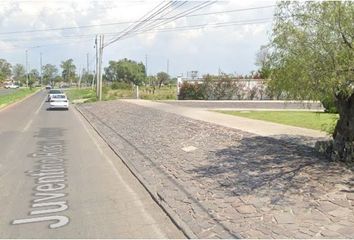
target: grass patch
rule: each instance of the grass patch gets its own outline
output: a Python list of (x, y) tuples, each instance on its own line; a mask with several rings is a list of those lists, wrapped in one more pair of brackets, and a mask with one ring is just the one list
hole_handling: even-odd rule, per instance
[[(176, 99), (176, 88), (172, 86), (163, 86), (160, 88), (156, 88), (154, 93), (152, 87), (143, 86), (139, 88), (139, 93), (140, 99), (153, 100), (167, 100)], [(102, 90), (102, 99), (103, 101), (119, 99), (132, 99), (136, 97), (136, 93), (134, 88), (128, 85), (128, 87), (124, 87), (116, 89), (112, 89), (112, 88), (108, 86), (104, 86)], [(84, 102), (92, 102), (97, 101), (95, 90), (93, 90), (90, 88), (78, 88), (74, 89), (66, 90), (66, 93), (71, 102), (80, 99), (84, 99)]]
[(10, 104), (18, 101), (24, 98), (30, 94), (34, 93), (37, 89), (38, 88), (31, 88), (33, 89), (26, 88), (22, 88), (24, 89), (19, 89), (11, 93), (5, 95), (1, 95), (0, 98), (0, 109)]
[(126, 99), (133, 98), (134, 96), (134, 92), (131, 88), (113, 89), (106, 87), (104, 87), (103, 90), (103, 95), (102, 97), (104, 101), (109, 100), (122, 99)]
[(171, 85), (169, 86), (163, 86), (160, 88), (156, 87), (155, 91), (153, 94), (153, 89), (150, 87), (145, 87), (147, 86), (141, 87), (140, 96), (141, 99), (152, 100), (175, 100), (177, 99), (176, 92), (176, 86)]
[(86, 103), (87, 102), (93, 102), (97, 100), (95, 91), (90, 88), (78, 88), (74, 89), (70, 89), (66, 91), (66, 93), (70, 101), (78, 100), (80, 99), (84, 99)]
[[(146, 86), (142, 86), (140, 87), (139, 88), (139, 95), (140, 99), (151, 100), (171, 100), (176, 99), (176, 87), (170, 86), (163, 86), (160, 88), (156, 87), (154, 92), (153, 87)], [(130, 98), (135, 98), (136, 96), (135, 88), (131, 87), (126, 87), (117, 89), (113, 89), (106, 87), (103, 90), (103, 100), (125, 99)]]
[(254, 119), (268, 121), (288, 125), (324, 131), (331, 133), (334, 131), (335, 124), (339, 117), (337, 114), (318, 112), (313, 112), (291, 111), (217, 111), (219, 112), (232, 115)]

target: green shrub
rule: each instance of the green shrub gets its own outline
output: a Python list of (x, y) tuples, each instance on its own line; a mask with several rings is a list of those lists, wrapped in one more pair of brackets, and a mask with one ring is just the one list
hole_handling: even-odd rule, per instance
[(335, 103), (335, 100), (333, 96), (326, 96), (328, 97), (324, 97), (321, 101), (322, 104), (325, 109), (325, 112), (330, 113), (338, 113)]
[(115, 90), (118, 89), (130, 89), (132, 88), (131, 85), (123, 82), (113, 82), (111, 85), (111, 89)]
[(185, 82), (181, 85), (180, 92), (178, 98), (180, 100), (203, 100), (204, 98), (204, 89), (203, 85), (197, 83), (193, 84)]

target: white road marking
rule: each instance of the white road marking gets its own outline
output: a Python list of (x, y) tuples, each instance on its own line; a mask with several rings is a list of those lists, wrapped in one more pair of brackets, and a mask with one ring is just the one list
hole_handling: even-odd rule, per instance
[[(100, 145), (91, 133), (87, 126), (87, 124), (82, 118), (77, 111), (74, 111), (75, 113), (78, 117), (91, 139), (97, 147), (98, 151), (99, 151), (110, 166), (118, 180), (122, 183), (126, 190), (132, 195), (134, 199), (139, 199), (138, 195), (133, 190), (121, 176), (121, 175), (116, 167), (112, 161), (111, 158), (106, 155), (102, 149)], [(137, 204), (143, 215), (148, 221), (153, 223), (155, 222), (153, 218), (151, 217), (149, 213), (146, 212), (144, 204), (139, 200), (137, 200), (133, 201)], [(168, 238), (162, 232), (160, 228), (158, 228), (154, 223), (153, 225), (154, 230), (160, 237), (161, 238)]]
[[(26, 124), (27, 125), (23, 128), (22, 132), (24, 132), (28, 130), (31, 125), (33, 121), (33, 118)], [(44, 104), (45, 102), (45, 98), (44, 101), (43, 101), (35, 112), (34, 116), (33, 117), (35, 116), (38, 115), (38, 114), (40, 110)]]
[(26, 125), (22, 131), (23, 132), (27, 131), (31, 125), (33, 121), (33, 119), (31, 119)]
[(38, 108), (35, 113), (37, 115), (44, 104), (45, 102), (46, 97)]

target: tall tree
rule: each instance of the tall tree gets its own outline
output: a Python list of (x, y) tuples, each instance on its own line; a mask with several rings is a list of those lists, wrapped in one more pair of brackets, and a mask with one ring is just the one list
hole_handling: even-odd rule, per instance
[(20, 64), (17, 64), (13, 66), (13, 77), (14, 81), (18, 82), (22, 82), (20, 83), (24, 84), (26, 83), (26, 73), (24, 65)]
[(42, 67), (43, 79), (43, 83), (46, 84), (54, 84), (54, 80), (58, 73), (58, 70), (55, 65), (47, 64)]
[(158, 73), (157, 73), (156, 77), (157, 77), (159, 88), (163, 85), (161, 84), (167, 83), (169, 81), (170, 77), (166, 72), (160, 72)]
[(145, 67), (143, 63), (138, 63), (132, 60), (126, 59), (127, 58), (117, 61), (109, 61), (109, 66), (104, 69), (105, 73), (105, 79), (109, 81), (122, 81), (128, 83), (132, 83), (136, 85), (141, 85), (145, 79), (146, 78)]
[(332, 159), (344, 161), (353, 161), (354, 157), (354, 1), (324, 1), (302, 2), (291, 1), (278, 3), (276, 11), (271, 46), (270, 64), (271, 68), (271, 79), (270, 83), (272, 87), (282, 90), (288, 97), (306, 99), (320, 99), (329, 95), (334, 98), (340, 116), (333, 134), (334, 140), (330, 150)]
[(29, 78), (32, 83), (34, 83), (39, 82), (40, 78), (40, 75), (38, 70), (36, 69), (31, 69), (30, 73), (29, 74)]
[(270, 75), (270, 68), (269, 59), (270, 55), (269, 48), (268, 46), (261, 46), (260, 50), (259, 51), (256, 56), (256, 65), (260, 67), (260, 68), (258, 71), (258, 73), (262, 79), (268, 79)]
[(76, 68), (76, 67), (74, 63), (73, 64), (73, 59), (69, 59), (67, 60), (62, 62), (60, 66), (62, 69), (62, 76), (64, 80), (65, 81), (70, 83), (71, 86), (73, 80), (75, 80), (76, 72), (75, 74)]
[(4, 59), (0, 59), (0, 82), (1, 82), (5, 81), (10, 78), (12, 72), (12, 68), (11, 64)]

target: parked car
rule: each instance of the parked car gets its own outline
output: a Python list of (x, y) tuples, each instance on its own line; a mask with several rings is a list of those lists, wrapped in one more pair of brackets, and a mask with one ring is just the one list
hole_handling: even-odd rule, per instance
[(7, 89), (16, 89), (20, 87), (16, 84), (12, 83), (8, 84), (7, 83), (4, 87)]
[(57, 94), (64, 94), (64, 91), (60, 89), (51, 89), (50, 91), (49, 89), (47, 100), (47, 102), (50, 102), (51, 98), (52, 95)]
[(51, 85), (48, 85), (44, 88), (47, 90), (48, 90), (52, 89)]
[(52, 94), (51, 98), (50, 99), (49, 105), (49, 109), (64, 109), (68, 110), (69, 108), (69, 101), (66, 96), (65, 94)]

